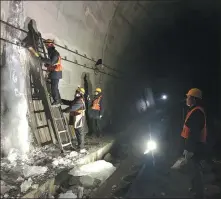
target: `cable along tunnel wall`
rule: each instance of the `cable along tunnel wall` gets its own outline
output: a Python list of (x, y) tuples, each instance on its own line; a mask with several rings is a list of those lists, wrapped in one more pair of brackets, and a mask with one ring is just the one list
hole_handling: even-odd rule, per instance
[[(27, 78), (27, 91), (29, 110), (29, 122), (31, 127), (34, 134), (35, 141), (38, 145), (42, 145), (47, 144), (52, 142), (56, 143), (55, 137), (52, 124), (52, 120), (48, 104), (45, 95), (48, 95), (48, 93), (45, 93), (43, 87), (43, 80), (40, 74), (41, 70), (41, 65), (39, 61), (31, 56), (28, 51), (26, 51), (27, 57), (27, 64), (26, 68), (28, 68), (29, 72)], [(5, 31), (8, 26), (13, 30), (19, 31), (25, 35), (29, 32), (14, 26), (6, 22), (1, 20), (1, 42), (1, 46), (5, 43), (12, 45), (16, 45), (22, 48), (18, 42), (13, 41), (9, 41), (5, 36), (6, 32)], [(96, 69), (93, 65), (90, 67), (85, 64), (80, 64), (75, 58), (75, 61), (68, 60), (66, 55), (63, 60), (73, 63), (76, 65), (93, 70), (96, 75), (100, 73), (101, 74), (105, 74), (111, 76), (112, 75), (103, 71), (102, 67), (97, 66)], [(63, 47), (56, 44), (59, 47), (78, 56), (91, 63), (95, 63), (94, 58), (91, 59), (84, 55), (79, 54), (77, 50), (75, 52), (67, 48), (67, 46)], [(110, 70), (112, 70), (112, 67), (104, 66)], [(64, 76), (68, 74), (64, 69)], [(22, 37), (18, 39), (23, 39)], [(35, 95), (39, 94), (40, 96)], [(61, 86), (62, 88), (62, 81)], [(74, 85), (73, 88), (74, 91)]]

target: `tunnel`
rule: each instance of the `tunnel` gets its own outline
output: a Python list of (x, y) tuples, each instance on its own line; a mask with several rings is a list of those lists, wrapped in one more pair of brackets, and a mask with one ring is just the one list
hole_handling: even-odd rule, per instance
[[(41, 33), (42, 38), (55, 40), (56, 48), (62, 57), (63, 77), (59, 84), (61, 98), (68, 100), (73, 100), (75, 92), (78, 86), (84, 87), (87, 95), (92, 96), (97, 87), (101, 88), (104, 98), (104, 114), (101, 121), (101, 126), (104, 136), (111, 136), (118, 139), (119, 132), (124, 131), (130, 126), (133, 121), (137, 122), (133, 130), (124, 134), (120, 141), (134, 134), (144, 133), (150, 131), (148, 124), (152, 124), (153, 131), (159, 132), (164, 140), (172, 145), (171, 151), (175, 150), (179, 145), (180, 132), (183, 124), (183, 115), (187, 110), (185, 103), (186, 94), (190, 88), (199, 88), (203, 94), (203, 101), (206, 107), (208, 128), (210, 133), (209, 139), (213, 145), (216, 141), (217, 132), (216, 125), (220, 128), (221, 120), (221, 42), (221, 2), (217, 0), (149, 0), (145, 1), (22, 1), (22, 21), (18, 28), (28, 32), (28, 22), (33, 21), (35, 31)], [(9, 1), (1, 1), (1, 21), (8, 22), (10, 7)], [(4, 27), (1, 22), (1, 48), (4, 41)]]

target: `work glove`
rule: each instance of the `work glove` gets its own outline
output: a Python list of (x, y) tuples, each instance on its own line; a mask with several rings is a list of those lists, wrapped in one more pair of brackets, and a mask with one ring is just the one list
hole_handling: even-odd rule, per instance
[(186, 161), (187, 161), (192, 158), (192, 156), (195, 154), (186, 150), (184, 150), (183, 155), (185, 157)]

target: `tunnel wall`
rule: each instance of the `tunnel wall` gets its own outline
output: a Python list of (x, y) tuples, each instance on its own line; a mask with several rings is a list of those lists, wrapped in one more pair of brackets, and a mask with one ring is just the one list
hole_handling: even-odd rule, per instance
[[(114, 12), (115, 8), (113, 2), (93, 2), (87, 1), (83, 2), (73, 1), (24, 1), (24, 14), (25, 22), (24, 27), (20, 28), (27, 30), (27, 24), (31, 18), (35, 21), (34, 28), (40, 32), (41, 32), (43, 38), (50, 38), (54, 39), (56, 44), (67, 47), (72, 50), (76, 50), (80, 53), (96, 60), (102, 57), (104, 62), (112, 67), (115, 62), (114, 54), (119, 53), (120, 49), (119, 47), (117, 52), (106, 49), (105, 57), (103, 51), (105, 47), (106, 40), (109, 38), (107, 34), (109, 22)], [(88, 84), (89, 90), (89, 94), (93, 94), (92, 90), (99, 86), (105, 91), (105, 77), (108, 81), (107, 75), (101, 74), (95, 74), (93, 70), (87, 69), (77, 65), (64, 61), (62, 62), (63, 68), (63, 78), (60, 83), (59, 87), (61, 96), (62, 98), (71, 100), (74, 96), (74, 92), (78, 85), (84, 86), (83, 78), (86, 73), (87, 75)], [(67, 59), (72, 61), (76, 60), (82, 65), (86, 64), (89, 68), (94, 66), (94, 62), (88, 60), (59, 47), (56, 47), (62, 57), (67, 57)], [(5, 1), (1, 1), (1, 18), (7, 22), (9, 2)], [(1, 34), (3, 37), (3, 28), (2, 28)], [(110, 81), (113, 78), (109, 77)]]
[[(43, 38), (50, 38), (54, 39), (56, 43), (62, 46), (66, 45), (69, 49), (76, 50), (80, 53), (96, 60), (102, 57), (103, 63), (113, 68), (128, 70), (127, 64), (120, 62), (126, 57), (130, 57), (129, 63), (132, 57), (136, 57), (137, 52), (132, 50), (133, 43), (131, 37), (135, 38), (142, 33), (142, 25), (148, 17), (145, 10), (141, 5), (147, 3), (141, 2), (139, 7), (136, 2), (100, 1), (93, 2), (89, 1), (24, 1), (24, 15), (25, 23), (23, 29), (27, 30), (27, 24), (31, 18), (34, 20), (34, 28), (40, 32)], [(98, 86), (103, 89), (105, 98), (104, 103), (106, 116), (103, 121), (104, 126), (111, 116), (111, 111), (114, 106), (116, 99), (115, 94), (116, 88), (121, 82), (120, 80), (104, 74), (95, 74), (93, 70), (87, 69), (77, 65), (63, 61), (63, 78), (59, 84), (61, 97), (67, 99), (73, 99), (75, 88), (79, 85), (83, 85), (83, 78), (86, 73), (88, 77), (89, 94), (92, 94), (92, 90)], [(85, 64), (90, 67), (94, 65), (94, 63), (56, 46), (62, 57), (67, 57), (67, 59), (72, 61), (76, 60), (83, 65)], [(7, 21), (9, 3), (6, 1), (1, 1), (1, 18), (5, 21)], [(118, 75), (118, 73), (104, 67), (103, 70), (107, 73)], [(133, 52), (128, 56), (124, 56), (125, 51)], [(128, 50), (128, 43), (130, 43), (130, 47)], [(136, 43), (138, 39), (133, 39)]]

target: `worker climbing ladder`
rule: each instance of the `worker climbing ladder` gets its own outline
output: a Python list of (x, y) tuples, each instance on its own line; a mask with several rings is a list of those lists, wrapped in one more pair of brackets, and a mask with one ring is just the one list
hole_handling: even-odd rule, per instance
[[(66, 119), (63, 114), (61, 107), (62, 106), (56, 107), (51, 106), (52, 101), (51, 98), (50, 92), (50, 88), (51, 87), (46, 84), (51, 84), (46, 80), (45, 76), (43, 66), (40, 60), (39, 59), (40, 68), (39, 72), (40, 74), (41, 82), (45, 95), (51, 117), (56, 135), (61, 151), (65, 151), (67, 147), (68, 149), (73, 148), (72, 141), (72, 136), (71, 136), (69, 127)], [(40, 33), (38, 33), (39, 39), (39, 44), (37, 44), (33, 36), (34, 43), (33, 41), (34, 46), (33, 47), (29, 47), (29, 49), (37, 58), (41, 54), (42, 57), (47, 57), (44, 47), (43, 41)], [(34, 36), (34, 33), (30, 34)]]

